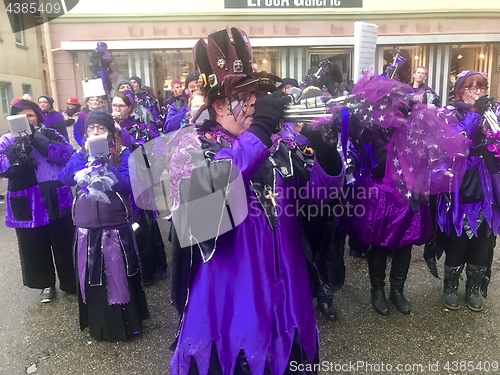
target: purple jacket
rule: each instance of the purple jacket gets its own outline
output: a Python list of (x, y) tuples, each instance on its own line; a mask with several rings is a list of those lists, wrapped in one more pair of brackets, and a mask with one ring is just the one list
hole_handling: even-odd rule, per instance
[(0, 139), (0, 176), (8, 178), (8, 189), (6, 197), (6, 213), (5, 226), (15, 228), (33, 228), (45, 225), (70, 213), (71, 205), (73, 199), (71, 189), (61, 184), (58, 178), (59, 171), (67, 162), (73, 151), (72, 146), (60, 135), (55, 130), (44, 127), (36, 129), (30, 142), (32, 150), (29, 156), (35, 162), (27, 163), (21, 162), (14, 154), (14, 139), (10, 133), (3, 135)]
[[(118, 181), (113, 187), (113, 191), (105, 192), (111, 202), (107, 203), (88, 199), (81, 189), (77, 189), (73, 212), (73, 219), (75, 226), (83, 228), (110, 228), (122, 226), (131, 222), (132, 212), (130, 206), (130, 197), (131, 189), (128, 168), (128, 159), (130, 152), (127, 148), (123, 147), (120, 156), (120, 165), (116, 169), (112, 164), (108, 164), (109, 168), (113, 173)], [(84, 151), (73, 155), (64, 168), (60, 171), (59, 176), (60, 181), (68, 186), (72, 186), (76, 184), (74, 179), (75, 173), (86, 167), (86, 159)]]

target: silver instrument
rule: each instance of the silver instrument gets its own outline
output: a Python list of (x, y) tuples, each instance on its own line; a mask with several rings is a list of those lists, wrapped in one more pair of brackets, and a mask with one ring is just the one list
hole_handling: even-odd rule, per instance
[(489, 125), (489, 126), (492, 131), (492, 132), (496, 133), (500, 131), (500, 126), (498, 122), (498, 118), (490, 107), (484, 114), (484, 116)]
[(345, 96), (330, 99), (325, 102), (321, 96), (315, 97), (304, 99), (300, 99), (295, 103), (290, 104), (289, 106), (285, 108), (285, 113), (284, 122), (305, 122), (307, 123), (315, 121), (323, 117), (329, 117), (332, 115), (328, 110), (328, 106), (332, 104), (342, 104), (346, 98)]

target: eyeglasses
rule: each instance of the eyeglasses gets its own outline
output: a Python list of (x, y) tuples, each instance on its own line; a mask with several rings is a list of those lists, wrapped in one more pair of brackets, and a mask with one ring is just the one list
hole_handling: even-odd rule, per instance
[(470, 92), (475, 92), (480, 91), (484, 93), (487, 92), (489, 87), (487, 86), (473, 86), (465, 88)]
[(105, 126), (101, 125), (89, 125), (87, 128), (87, 133), (93, 133), (97, 128), (97, 130), (99, 134), (103, 134), (107, 132), (108, 130)]
[(126, 107), (128, 106), (125, 104), (121, 105), (123, 104), (112, 104), (112, 107), (115, 108), (122, 109)]

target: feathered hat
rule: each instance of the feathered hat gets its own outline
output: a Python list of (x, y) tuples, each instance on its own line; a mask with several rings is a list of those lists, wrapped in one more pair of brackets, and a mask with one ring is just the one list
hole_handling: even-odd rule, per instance
[(215, 32), (211, 34), (207, 37), (207, 41), (200, 39), (193, 48), (193, 60), (195, 65), (200, 71), (206, 96), (211, 101), (221, 97), (226, 97), (239, 92), (252, 90), (259, 91), (275, 91), (277, 87), (275, 83), (282, 80), (278, 77), (268, 72), (254, 72), (252, 68), (252, 49), (248, 37), (244, 31), (236, 28), (231, 28), (231, 39), (226, 29)]

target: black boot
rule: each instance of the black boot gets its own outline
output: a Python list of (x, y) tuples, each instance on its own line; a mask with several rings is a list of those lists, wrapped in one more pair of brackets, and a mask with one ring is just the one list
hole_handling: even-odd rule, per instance
[(337, 315), (335, 310), (333, 307), (331, 299), (328, 300), (319, 298), (317, 299), (318, 307), (320, 312), (326, 319), (330, 321), (334, 321), (337, 319)]
[(453, 267), (447, 266), (445, 263), (444, 268), (444, 279), (443, 298), (443, 302), (446, 308), (453, 310), (459, 310), (458, 289), (460, 276), (464, 267), (464, 265)]
[(410, 304), (403, 293), (404, 286), (410, 265), (411, 257), (411, 246), (407, 246), (403, 248), (395, 249), (393, 253), (393, 257), (391, 266), (390, 279), (391, 290), (390, 293), (390, 299), (398, 310), (399, 311), (404, 314), (408, 314), (411, 312), (411, 308)]
[(466, 290), (466, 294), (468, 306), (471, 310), (476, 311), (482, 311), (484, 304), (482, 296), (480, 290), (481, 284), (485, 275), (486, 269), (488, 267), (483, 267), (467, 264), (466, 272), (467, 276)]
[(488, 256), (487, 267), (484, 278), (483, 279), (481, 284), (480, 291), (484, 299), (488, 298), (487, 297), (487, 292), (491, 277), (492, 266), (494, 249), (496, 245), (496, 236), (492, 236), (492, 238), (490, 244), (488, 248)]
[(371, 288), (371, 303), (375, 311), (383, 316), (387, 316), (389, 312), (384, 290), (385, 282), (385, 274), (387, 258), (387, 249), (374, 247), (368, 252), (367, 256)]

